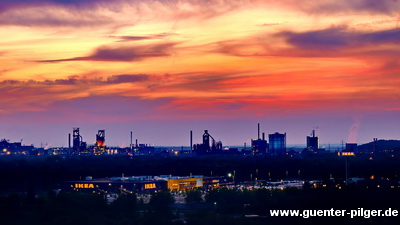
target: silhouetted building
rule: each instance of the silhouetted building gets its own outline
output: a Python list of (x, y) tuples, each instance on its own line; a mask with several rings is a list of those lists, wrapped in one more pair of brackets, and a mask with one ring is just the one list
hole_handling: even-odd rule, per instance
[(225, 155), (238, 155), (242, 154), (239, 150), (238, 148), (234, 147), (227, 147), (223, 149), (222, 153)]
[(318, 136), (315, 136), (315, 130), (313, 130), (310, 136), (307, 136), (307, 149), (312, 150), (310, 151), (317, 150), (319, 149), (319, 140)]
[(346, 143), (346, 147), (345, 151), (350, 152), (358, 153), (358, 147), (357, 143)]
[(22, 154), (28, 154), (32, 155), (33, 154), (37, 154), (37, 153), (32, 145), (30, 146), (23, 146), (21, 142), (9, 142), (9, 140), (3, 139), (0, 142), (0, 155)]
[(258, 139), (256, 140), (251, 139), (252, 154), (254, 155), (265, 154), (267, 153), (268, 145), (267, 141), (265, 139), (265, 133), (263, 133), (262, 137), (264, 138), (260, 139), (260, 125), (258, 122)]
[(326, 154), (327, 152), (324, 148), (320, 148), (319, 145), (319, 137), (315, 135), (315, 130), (313, 130), (310, 136), (307, 136), (307, 147), (302, 151), (302, 155), (305, 156), (318, 155), (322, 154)]
[(273, 134), (269, 134), (269, 153), (273, 155), (284, 155), (286, 152), (286, 133), (282, 134), (281, 134), (277, 132)]
[(136, 144), (135, 149), (134, 147), (134, 151), (133, 149), (135, 155), (153, 155), (155, 153), (155, 149), (154, 146), (150, 146), (147, 144)]
[(87, 149), (87, 145), (86, 142), (83, 142), (83, 139), (81, 135), (80, 136), (80, 132), (79, 128), (73, 128), (73, 153), (75, 154), (79, 154), (86, 153)]
[[(203, 136), (203, 143), (201, 144), (196, 144), (193, 146), (194, 152), (198, 155), (213, 154), (217, 154), (222, 153), (222, 142), (220, 141), (215, 141), (215, 140), (208, 132), (208, 130), (205, 130)], [(210, 138), (212, 140), (212, 144), (210, 147)]]

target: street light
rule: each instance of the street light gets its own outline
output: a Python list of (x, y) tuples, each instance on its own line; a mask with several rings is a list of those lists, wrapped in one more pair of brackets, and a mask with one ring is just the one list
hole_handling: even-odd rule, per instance
[[(232, 173), (228, 173), (227, 176), (230, 178), (232, 178)], [(229, 182), (232, 183), (230, 179), (229, 178)]]

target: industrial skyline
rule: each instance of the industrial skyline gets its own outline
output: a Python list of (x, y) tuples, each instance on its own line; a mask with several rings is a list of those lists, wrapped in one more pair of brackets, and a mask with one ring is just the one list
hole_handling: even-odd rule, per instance
[(320, 138), (320, 144), (337, 144), (342, 141), (352, 143), (367, 143), (374, 139), (400, 139), (400, 27), (400, 0), (323, 0), (319, 1), (271, 0), (234, 0), (230, 1), (210, 0), (201, 1), (183, 0), (164, 1), (160, 0), (70, 0), (5, 0), (0, 3), (0, 136), (15, 142), (22, 140), (24, 144), (59, 146), (68, 146), (66, 134), (70, 133), (72, 127), (80, 127), (82, 136), (91, 137), (100, 129), (107, 131), (108, 146), (129, 146), (131, 130), (142, 143), (170, 146), (188, 146), (188, 131), (193, 130), (194, 143), (201, 143), (200, 135), (206, 129), (225, 144), (240, 145), (256, 137), (254, 124), (261, 123), (266, 134), (286, 133), (287, 145), (304, 144), (304, 136), (315, 130)]
[[(188, 151), (197, 153), (197, 155), (221, 153), (225, 148), (236, 151), (240, 149), (252, 150), (252, 154), (259, 154), (283, 155), (286, 151), (287, 142), (286, 133), (273, 132), (269, 133), (264, 132), (260, 127), (260, 122), (257, 125), (257, 138), (252, 138), (239, 145), (224, 142), (223, 144), (218, 135), (214, 137), (205, 129), (203, 134), (194, 136), (191, 129), (189, 133), (185, 144), (181, 145), (157, 145), (153, 143), (149, 144), (139, 140), (140, 135), (135, 134), (130, 130), (128, 139), (130, 140), (127, 145), (113, 145), (108, 143), (116, 143), (108, 138), (106, 142), (105, 130), (98, 130), (93, 140), (93, 134), (89, 137), (82, 135), (80, 127), (74, 127), (67, 135), (67, 145), (54, 146), (41, 142), (40, 146), (30, 144), (22, 143), (23, 139), (15, 142), (7, 138), (2, 138), (2, 143), (22, 146), (48, 149), (49, 148), (59, 148), (68, 149), (68, 154), (87, 153), (101, 155), (106, 152), (107, 147), (128, 148), (132, 151), (136, 148), (141, 147), (149, 147), (153, 148), (154, 146), (163, 147), (181, 147)], [(312, 130), (310, 135), (304, 136), (304, 143), (290, 144), (288, 145), (300, 149), (304, 147), (311, 151), (325, 150), (327, 147), (329, 151), (331, 145), (337, 148), (340, 144), (344, 150), (345, 141), (341, 139), (340, 143), (329, 142), (328, 144), (320, 144), (320, 137), (316, 134), (316, 130)], [(346, 146), (349, 144), (359, 144), (358, 142), (346, 142)], [(377, 141), (379, 138), (373, 138), (373, 141)], [(197, 144), (195, 143), (200, 139)]]

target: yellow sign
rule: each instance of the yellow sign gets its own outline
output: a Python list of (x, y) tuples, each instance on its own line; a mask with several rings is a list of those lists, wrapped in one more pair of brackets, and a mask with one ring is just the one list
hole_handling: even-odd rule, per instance
[(341, 156), (355, 156), (354, 152), (341, 152)]
[(147, 189), (155, 189), (156, 188), (156, 184), (154, 183), (148, 183), (150, 184), (145, 184), (144, 188)]
[(94, 184), (88, 183), (75, 183), (75, 188), (83, 189), (87, 189), (94, 188)]

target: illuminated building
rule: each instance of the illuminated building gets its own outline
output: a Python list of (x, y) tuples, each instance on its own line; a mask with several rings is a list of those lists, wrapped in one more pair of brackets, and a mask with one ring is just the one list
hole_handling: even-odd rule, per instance
[(143, 176), (121, 177), (117, 177), (96, 179), (92, 179), (92, 177), (88, 177), (84, 180), (74, 181), (68, 181), (63, 183), (63, 190), (68, 191), (86, 192), (105, 193), (140, 193), (153, 192), (165, 190), (175, 191), (188, 190), (205, 187), (205, 188), (220, 187), (228, 184), (232, 184), (232, 178), (219, 176), (217, 177), (208, 177), (204, 178), (202, 175), (186, 176), (181, 176), (162, 175), (158, 176)]
[(88, 176), (86, 180), (74, 181), (70, 181), (64, 182), (64, 190), (83, 192), (112, 193), (134, 193), (138, 192), (142, 193), (159, 191), (164, 190), (168, 190), (175, 191), (192, 189), (196, 188), (203, 187), (203, 176), (196, 176), (176, 177), (165, 175), (159, 176), (144, 176), (122, 177), (118, 177), (97, 179), (93, 179)]
[(133, 149), (133, 150), (134, 155), (153, 155), (155, 151), (155, 148), (152, 146), (150, 146), (146, 144), (136, 144), (136, 145)]
[(144, 193), (149, 192), (149, 193), (153, 192), (167, 189), (167, 180), (163, 179), (150, 179), (146, 175), (141, 177), (118, 177), (106, 179), (107, 178), (99, 179), (90, 179), (75, 181), (68, 181), (63, 183), (63, 189), (67, 191), (87, 192), (102, 193), (135, 193), (139, 192)]
[(230, 185), (228, 184), (233, 184), (233, 178), (231, 177), (219, 176), (215, 176), (217, 177), (204, 177), (203, 180), (203, 187), (206, 188), (217, 188), (223, 186)]
[(9, 140), (3, 139), (0, 142), (0, 155), (5, 155), (22, 154), (37, 155), (37, 153), (38, 153), (32, 145), (30, 146), (25, 146), (20, 142), (9, 142)]
[(100, 155), (106, 152), (105, 137), (105, 130), (98, 130), (98, 134), (96, 136), (96, 141), (93, 150), (93, 154), (98, 155)]
[(281, 134), (277, 132), (273, 134), (269, 134), (269, 153), (273, 155), (284, 155), (286, 152), (286, 133), (282, 134)]
[(355, 153), (354, 152), (342, 151), (343, 152), (338, 152), (338, 156), (355, 156)]
[(187, 177), (169, 177), (168, 180), (168, 189), (172, 191), (181, 190), (187, 190), (196, 188), (203, 187), (203, 176), (191, 176)]

